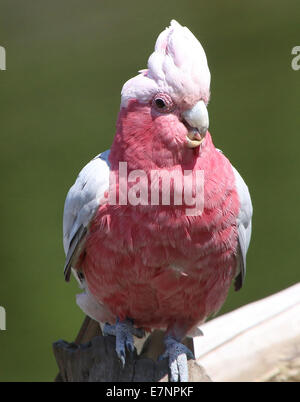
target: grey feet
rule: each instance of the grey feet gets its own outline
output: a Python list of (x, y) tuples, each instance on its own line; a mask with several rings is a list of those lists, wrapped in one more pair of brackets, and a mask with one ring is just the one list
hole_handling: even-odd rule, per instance
[(126, 353), (126, 348), (132, 353), (135, 349), (133, 335), (138, 336), (136, 337), (142, 338), (145, 334), (143, 329), (133, 327), (133, 322), (131, 319), (127, 319), (121, 322), (118, 318), (115, 325), (111, 325), (106, 323), (103, 330), (103, 335), (112, 335), (116, 336), (116, 352), (124, 368), (125, 365)]
[(187, 358), (191, 358), (194, 359), (194, 355), (186, 346), (181, 343), (177, 341), (172, 337), (168, 335), (165, 339), (166, 351), (158, 358), (161, 359), (168, 358), (169, 362), (170, 376), (170, 382), (188, 382), (189, 377), (188, 372)]

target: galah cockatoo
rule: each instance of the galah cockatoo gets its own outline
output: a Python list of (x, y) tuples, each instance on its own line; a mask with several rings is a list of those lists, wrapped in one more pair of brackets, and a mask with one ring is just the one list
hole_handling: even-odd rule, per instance
[[(207, 106), (210, 95), (210, 74), (205, 53), (201, 45), (189, 29), (172, 20), (170, 25), (158, 37), (146, 69), (124, 84), (121, 95), (121, 103), (116, 132), (111, 149), (97, 156), (85, 166), (69, 191), (65, 202), (63, 227), (66, 258), (65, 277), (68, 281), (72, 272), (85, 292), (77, 296), (77, 303), (86, 314), (100, 323), (105, 323), (104, 333), (116, 335), (116, 352), (124, 365), (127, 350), (134, 351), (133, 335), (142, 336), (143, 332), (158, 328), (165, 330), (165, 351), (162, 357), (169, 359), (171, 381), (188, 381), (187, 358), (193, 355), (181, 342), (186, 335), (193, 334), (210, 315), (218, 311), (224, 302), (231, 284), (235, 279), (235, 290), (240, 289), (245, 278), (246, 256), (251, 234), (252, 205), (248, 189), (242, 178), (222, 152), (215, 148), (208, 130), (208, 117)], [(170, 178), (169, 189), (163, 185), (165, 175)]]

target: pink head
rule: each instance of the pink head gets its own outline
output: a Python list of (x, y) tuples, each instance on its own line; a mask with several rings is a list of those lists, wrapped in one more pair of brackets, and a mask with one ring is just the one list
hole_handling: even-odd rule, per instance
[(121, 160), (132, 160), (134, 168), (150, 166), (170, 166), (176, 163), (180, 163), (195, 154), (195, 147), (198, 153), (208, 128), (209, 120), (206, 106), (209, 100), (210, 92), (210, 74), (205, 53), (201, 45), (189, 29), (172, 20), (171, 25), (158, 36), (154, 51), (148, 59), (148, 69), (141, 70), (139, 74), (125, 83), (122, 90), (121, 99), (121, 108), (118, 121), (117, 132), (113, 146), (116, 159)]

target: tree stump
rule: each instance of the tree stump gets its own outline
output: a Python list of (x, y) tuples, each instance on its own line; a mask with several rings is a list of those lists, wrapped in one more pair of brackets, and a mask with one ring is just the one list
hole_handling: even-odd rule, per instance
[[(103, 336), (98, 323), (87, 317), (84, 322), (78, 335), (75, 341), (70, 343), (60, 340), (53, 344), (53, 350), (60, 372), (54, 381), (65, 382), (168, 382), (168, 364), (167, 360), (157, 361), (156, 359), (163, 349), (162, 336), (161, 331), (154, 331), (145, 342), (139, 355), (136, 350), (134, 353), (127, 353), (126, 357), (126, 361), (124, 369), (115, 352), (115, 337), (111, 336)], [(210, 382), (211, 380), (203, 368), (195, 360), (188, 360), (189, 372), (189, 377), (191, 382)]]

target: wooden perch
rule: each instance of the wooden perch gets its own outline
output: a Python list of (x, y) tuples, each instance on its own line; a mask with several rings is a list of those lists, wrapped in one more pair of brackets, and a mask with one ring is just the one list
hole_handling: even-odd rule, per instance
[[(276, 373), (289, 366), (298, 368), (297, 378), (300, 382), (300, 283), (266, 298), (250, 304), (208, 322), (200, 327), (205, 336), (194, 338), (194, 351), (197, 362), (203, 366), (214, 381), (267, 381), (272, 379)], [(295, 372), (290, 375), (296, 378)]]
[[(72, 382), (162, 382), (168, 381), (168, 365), (166, 360), (157, 362), (156, 358), (162, 350), (162, 341), (163, 333), (159, 331), (154, 331), (147, 339), (140, 354), (134, 353), (133, 354), (127, 353), (125, 368), (123, 369), (115, 351), (115, 337), (111, 336), (102, 336), (99, 324), (87, 317), (86, 318), (74, 343), (70, 343), (63, 341), (58, 341), (53, 344), (54, 354), (59, 367), (60, 372), (55, 381)], [(206, 382), (211, 381), (201, 366), (195, 361), (188, 361), (190, 381), (199, 382)], [(139, 350), (141, 345), (137, 345)]]
[[(212, 320), (201, 326), (204, 336), (188, 339), (184, 342), (194, 353), (196, 361), (189, 360), (189, 369), (190, 381), (201, 382), (211, 381), (210, 377), (215, 381), (283, 381), (282, 378), (287, 378), (286, 370), (292, 366), (294, 378), (300, 378), (300, 283), (269, 297), (236, 310)], [(54, 352), (60, 371), (55, 381), (117, 381), (139, 382), (168, 381), (168, 370), (167, 361), (156, 362), (163, 349), (162, 332), (156, 330), (145, 340), (137, 340), (136, 344), (139, 354), (127, 354), (125, 370), (123, 370), (115, 352), (115, 338), (110, 336), (103, 337), (98, 323), (87, 317), (74, 343), (69, 343), (62, 341), (55, 342), (53, 346)]]

